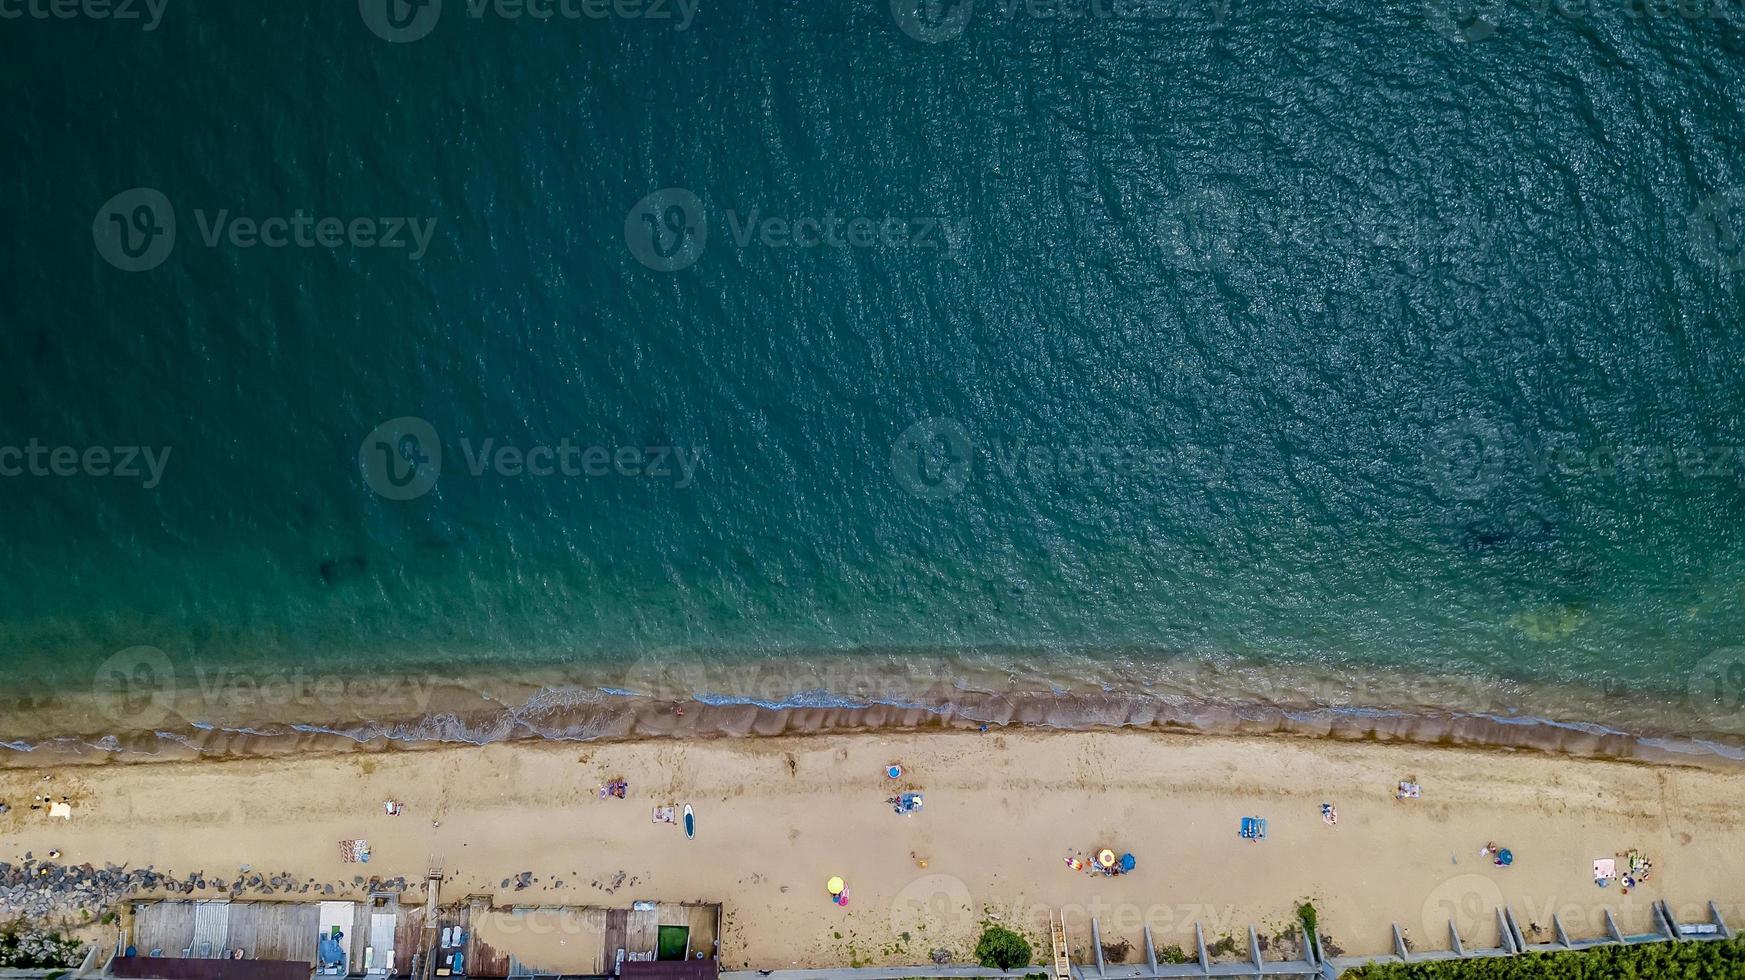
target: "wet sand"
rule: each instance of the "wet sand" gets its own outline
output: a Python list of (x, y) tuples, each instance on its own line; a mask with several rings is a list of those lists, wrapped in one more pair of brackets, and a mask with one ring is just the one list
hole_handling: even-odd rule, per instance
[(920, 662), (895, 654), (787, 661), (766, 657), (710, 665), (662, 656), (612, 669), (558, 667), (464, 674), (436, 669), (379, 674), (326, 673), (310, 668), (266, 672), (192, 666), (146, 646), (123, 652), (89, 684), (67, 688), (12, 689), (0, 698), (0, 767), (256, 757), (536, 741), (578, 742), (975, 729), (984, 724), (1080, 731), (1118, 728), (1221, 735), (1298, 735), (1329, 739), (1536, 750), (1579, 757), (1745, 766), (1745, 710), (1703, 697), (1703, 689), (1618, 692), (1570, 686), (1531, 686), (1490, 676), (1435, 676), (1181, 661), (1165, 671), (1128, 664), (1096, 684), (1016, 668), (1023, 658), (970, 668), (959, 661)]

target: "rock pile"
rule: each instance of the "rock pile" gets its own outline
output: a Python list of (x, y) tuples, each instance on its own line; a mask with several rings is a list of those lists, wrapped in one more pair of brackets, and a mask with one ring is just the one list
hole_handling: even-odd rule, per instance
[(21, 863), (0, 862), (0, 920), (47, 924), (80, 923), (101, 917), (131, 898), (189, 896), (199, 897), (264, 898), (307, 895), (360, 897), (375, 892), (403, 893), (408, 885), (403, 875), (389, 879), (354, 877), (349, 881), (321, 882), (314, 878), (299, 879), (287, 872), (261, 874), (245, 866), (232, 875), (209, 875), (202, 870), (185, 874), (107, 864), (100, 868), (91, 864), (65, 865), (49, 861), (38, 862), (28, 852)]

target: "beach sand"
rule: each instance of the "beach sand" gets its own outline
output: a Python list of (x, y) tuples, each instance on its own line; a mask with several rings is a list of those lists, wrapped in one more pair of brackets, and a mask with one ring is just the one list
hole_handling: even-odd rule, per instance
[[(1348, 954), (1387, 951), (1397, 921), (1419, 949), (1443, 948), (1451, 915), (1469, 944), (1495, 945), (1494, 904), (1511, 902), (1525, 930), (1559, 912), (1573, 935), (1599, 935), (1608, 905), (1626, 932), (1650, 930), (1649, 902), (1666, 898), (1678, 914), (1701, 918), (1712, 899), (1739, 925), (1745, 908), (1745, 774), (1738, 770), (1578, 759), (1540, 753), (1343, 742), (1323, 739), (1000, 729), (578, 744), (520, 742), (476, 747), (0, 771), (0, 797), (13, 805), (0, 820), (0, 861), (61, 849), (60, 863), (153, 865), (158, 871), (232, 877), (239, 866), (348, 885), (355, 874), (419, 881), (434, 856), (446, 865), (445, 900), (483, 892), (503, 904), (627, 905), (633, 900), (725, 902), (722, 960), (726, 968), (922, 963), (939, 947), (966, 961), (985, 918), (1024, 929), (1045, 955), (1048, 912), (1064, 911), (1077, 960), (1090, 957), (1090, 917), (1099, 918), (1105, 946), (1132, 943), (1131, 959), (1143, 959), (1143, 925), (1150, 924), (1157, 945), (1192, 949), (1196, 922), (1211, 942), (1255, 924), (1268, 936), (1289, 930), (1299, 901), (1313, 900), (1325, 935)], [(1639, 847), (1654, 860), (1653, 877), (1628, 895), (1593, 884), (1591, 862)], [(1138, 871), (1116, 879), (1070, 872), (1063, 858), (1104, 846), (1135, 854)], [(697, 839), (649, 820), (653, 805), (690, 802), (699, 814)], [(54, 821), (26, 806), (35, 793), (71, 797), (74, 818)], [(900, 789), (925, 792), (924, 812), (899, 817), (884, 800)], [(372, 863), (342, 864), (338, 840), (368, 838)], [(1270, 838), (1254, 844), (1236, 835), (1242, 815), (1267, 817)], [(1491, 840), (1513, 849), (1515, 865), (1500, 869), (1478, 853)], [(628, 800), (599, 799), (598, 786), (617, 775), (629, 780)], [(1423, 799), (1397, 802), (1391, 791), (1408, 774), (1423, 784)], [(823, 885), (832, 874), (848, 880), (850, 905), (833, 905)], [(538, 880), (523, 891), (500, 884), (525, 870)], [(1338, 826), (1322, 823), (1321, 802), (1338, 806)], [(383, 813), (386, 798), (404, 801), (402, 816)], [(903, 779), (886, 779), (889, 762), (903, 764)]]

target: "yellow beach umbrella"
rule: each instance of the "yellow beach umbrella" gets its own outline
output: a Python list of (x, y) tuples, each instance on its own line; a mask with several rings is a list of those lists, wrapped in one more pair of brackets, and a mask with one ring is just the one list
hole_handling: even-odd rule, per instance
[(839, 894), (845, 889), (845, 881), (839, 876), (832, 876), (827, 883), (827, 889), (828, 893), (834, 896)]
[(1115, 861), (1115, 853), (1110, 849), (1105, 848), (1099, 851), (1097, 855), (1097, 863), (1101, 866), (1107, 868), (1113, 866)]

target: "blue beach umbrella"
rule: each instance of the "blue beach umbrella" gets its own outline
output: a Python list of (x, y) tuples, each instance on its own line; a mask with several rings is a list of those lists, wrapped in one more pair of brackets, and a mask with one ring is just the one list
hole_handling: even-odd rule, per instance
[(1498, 851), (1498, 861), (1501, 865), (1506, 866), (1512, 865), (1513, 859), (1512, 851), (1505, 848)]
[(1119, 864), (1120, 869), (1123, 873), (1133, 871), (1136, 866), (1136, 860), (1131, 853), (1126, 853), (1122, 855)]

